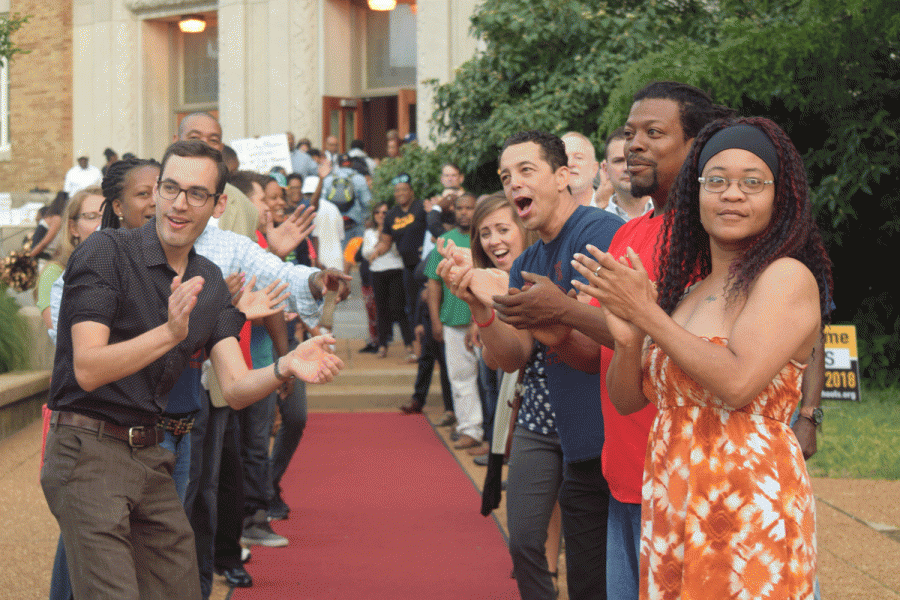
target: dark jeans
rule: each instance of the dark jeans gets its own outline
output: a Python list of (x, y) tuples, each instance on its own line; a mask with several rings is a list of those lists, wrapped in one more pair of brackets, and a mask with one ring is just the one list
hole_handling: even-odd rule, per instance
[(214, 542), (214, 567), (219, 570), (235, 568), (242, 565), (240, 539), (243, 528), (243, 513), (245, 504), (243, 496), (244, 484), (242, 478), (243, 473), (239, 443), (239, 429), (235, 411), (231, 411), (229, 425), (225, 431), (222, 452), (222, 462), (219, 477), (217, 523)]
[[(237, 440), (236, 418), (232, 409), (228, 407), (217, 408), (211, 406), (207, 390), (201, 390), (203, 408), (198, 414), (191, 432), (191, 475), (186, 496), (186, 504), (191, 525), (195, 533), (195, 543), (202, 597), (206, 599), (210, 595), (215, 561), (231, 561), (231, 567), (240, 565), (240, 547), (239, 542), (243, 520), (243, 495), (242, 472)], [(220, 544), (232, 548), (230, 554), (223, 551), (221, 556), (217, 556), (216, 545), (220, 545), (219, 537), (225, 535), (231, 538), (231, 544)], [(220, 482), (223, 478), (234, 492), (220, 495)], [(220, 532), (220, 522), (224, 525), (224, 532)]]
[(565, 464), (563, 481), (559, 499), (561, 507), (566, 553), (567, 578), (569, 597), (573, 600), (603, 600), (607, 599), (606, 580), (608, 508), (610, 494), (608, 485), (602, 473), (601, 457), (590, 460)]
[(277, 394), (274, 392), (261, 400), (237, 412), (239, 425), (241, 457), (243, 466), (245, 506), (244, 512), (248, 517), (258, 511), (267, 509), (271, 478), (269, 467), (269, 443)]
[(281, 497), (281, 489), (280, 482), (302, 438), (307, 421), (307, 403), (305, 383), (295, 379), (292, 393), (282, 400), (279, 396), (277, 401), (281, 416), (281, 424), (275, 437), (270, 460), (271, 484), (270, 499)]
[(386, 271), (372, 273), (373, 288), (375, 297), (378, 328), (378, 342), (380, 346), (387, 346), (391, 336), (393, 323), (399, 323), (404, 344), (408, 347), (413, 341), (413, 330), (411, 326), (411, 320), (406, 308), (406, 293), (404, 287), (403, 272), (400, 268)]
[(402, 279), (404, 292), (405, 310), (410, 327), (414, 330), (416, 322), (415, 315), (417, 303), (423, 284), (416, 276), (416, 266), (411, 267), (404, 267), (402, 273)]
[(444, 344), (435, 340), (431, 334), (430, 319), (425, 319), (425, 331), (421, 355), (418, 361), (418, 369), (412, 398), (416, 402), (424, 405), (431, 385), (435, 361), (439, 364), (440, 379), (444, 408), (446, 412), (453, 412), (453, 403), (451, 387), (445, 361)]

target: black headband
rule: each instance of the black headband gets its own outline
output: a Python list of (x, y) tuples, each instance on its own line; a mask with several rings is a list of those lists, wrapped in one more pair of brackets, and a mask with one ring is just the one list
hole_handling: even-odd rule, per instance
[(769, 137), (760, 129), (754, 126), (745, 124), (739, 124), (718, 131), (708, 140), (700, 154), (698, 165), (698, 170), (701, 174), (707, 162), (714, 156), (722, 151), (733, 148), (742, 149), (752, 153), (765, 162), (777, 179), (779, 163), (776, 149)]

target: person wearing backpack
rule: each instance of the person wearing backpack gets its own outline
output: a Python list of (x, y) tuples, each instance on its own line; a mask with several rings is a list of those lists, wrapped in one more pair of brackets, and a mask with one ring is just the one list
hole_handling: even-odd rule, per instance
[(339, 156), (338, 165), (324, 179), (322, 185), (322, 198), (336, 205), (344, 221), (345, 234), (344, 239), (344, 244), (355, 237), (361, 237), (364, 232), (364, 220), (369, 211), (372, 198), (371, 192), (363, 175), (353, 168), (353, 159), (346, 154)]

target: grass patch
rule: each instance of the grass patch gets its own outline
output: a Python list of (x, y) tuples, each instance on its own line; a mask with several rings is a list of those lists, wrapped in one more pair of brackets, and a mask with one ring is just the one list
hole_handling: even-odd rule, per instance
[(807, 464), (810, 475), (816, 477), (881, 479), (900, 480), (900, 450), (897, 445), (900, 438), (900, 389), (894, 388), (875, 390), (863, 388), (862, 401), (858, 403), (845, 401), (823, 400), (822, 405), (825, 415), (823, 426), (817, 437), (818, 451)]

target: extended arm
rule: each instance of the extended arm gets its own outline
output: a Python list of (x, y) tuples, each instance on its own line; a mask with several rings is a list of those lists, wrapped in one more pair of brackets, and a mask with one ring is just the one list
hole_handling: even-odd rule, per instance
[(278, 279), (288, 284), (288, 289), (291, 295), (287, 301), (290, 312), (297, 312), (305, 322), (315, 325), (318, 321), (320, 307), (321, 289), (316, 282), (316, 275), (320, 270), (302, 265), (286, 263), (251, 240), (238, 234), (213, 227), (208, 227), (195, 243), (197, 253), (210, 259), (225, 273), (240, 271), (257, 276), (258, 285), (265, 286)]
[[(279, 387), (292, 375), (308, 383), (325, 383), (333, 380), (343, 366), (343, 362), (335, 355), (328, 351), (328, 345), (335, 342), (334, 338), (327, 336), (319, 336), (304, 342), (287, 355), (279, 358), (270, 366), (253, 370), (248, 369), (244, 361), (236, 338), (230, 337), (221, 340), (213, 347), (210, 357), (216, 372), (226, 402), (233, 408), (237, 410), (250, 405), (274, 391)], [(283, 378), (276, 377), (276, 365)]]
[[(511, 373), (522, 367), (530, 357), (533, 344), (533, 339), (530, 331), (517, 329), (498, 319), (492, 304), (494, 295), (508, 288), (508, 274), (494, 270), (474, 269), (470, 263), (464, 263), (460, 257), (443, 259), (438, 266), (437, 272), (444, 280), (453, 294), (469, 304), (474, 322), (482, 324), (479, 328), (479, 335), (483, 348), (483, 358), (490, 368), (499, 368)], [(502, 284), (499, 289), (493, 289)]]
[(433, 338), (439, 342), (443, 342), (443, 327), (440, 318), (440, 308), (443, 292), (442, 286), (440, 280), (432, 279), (429, 278), (426, 284), (427, 296), (427, 304), (431, 321), (432, 333)]

